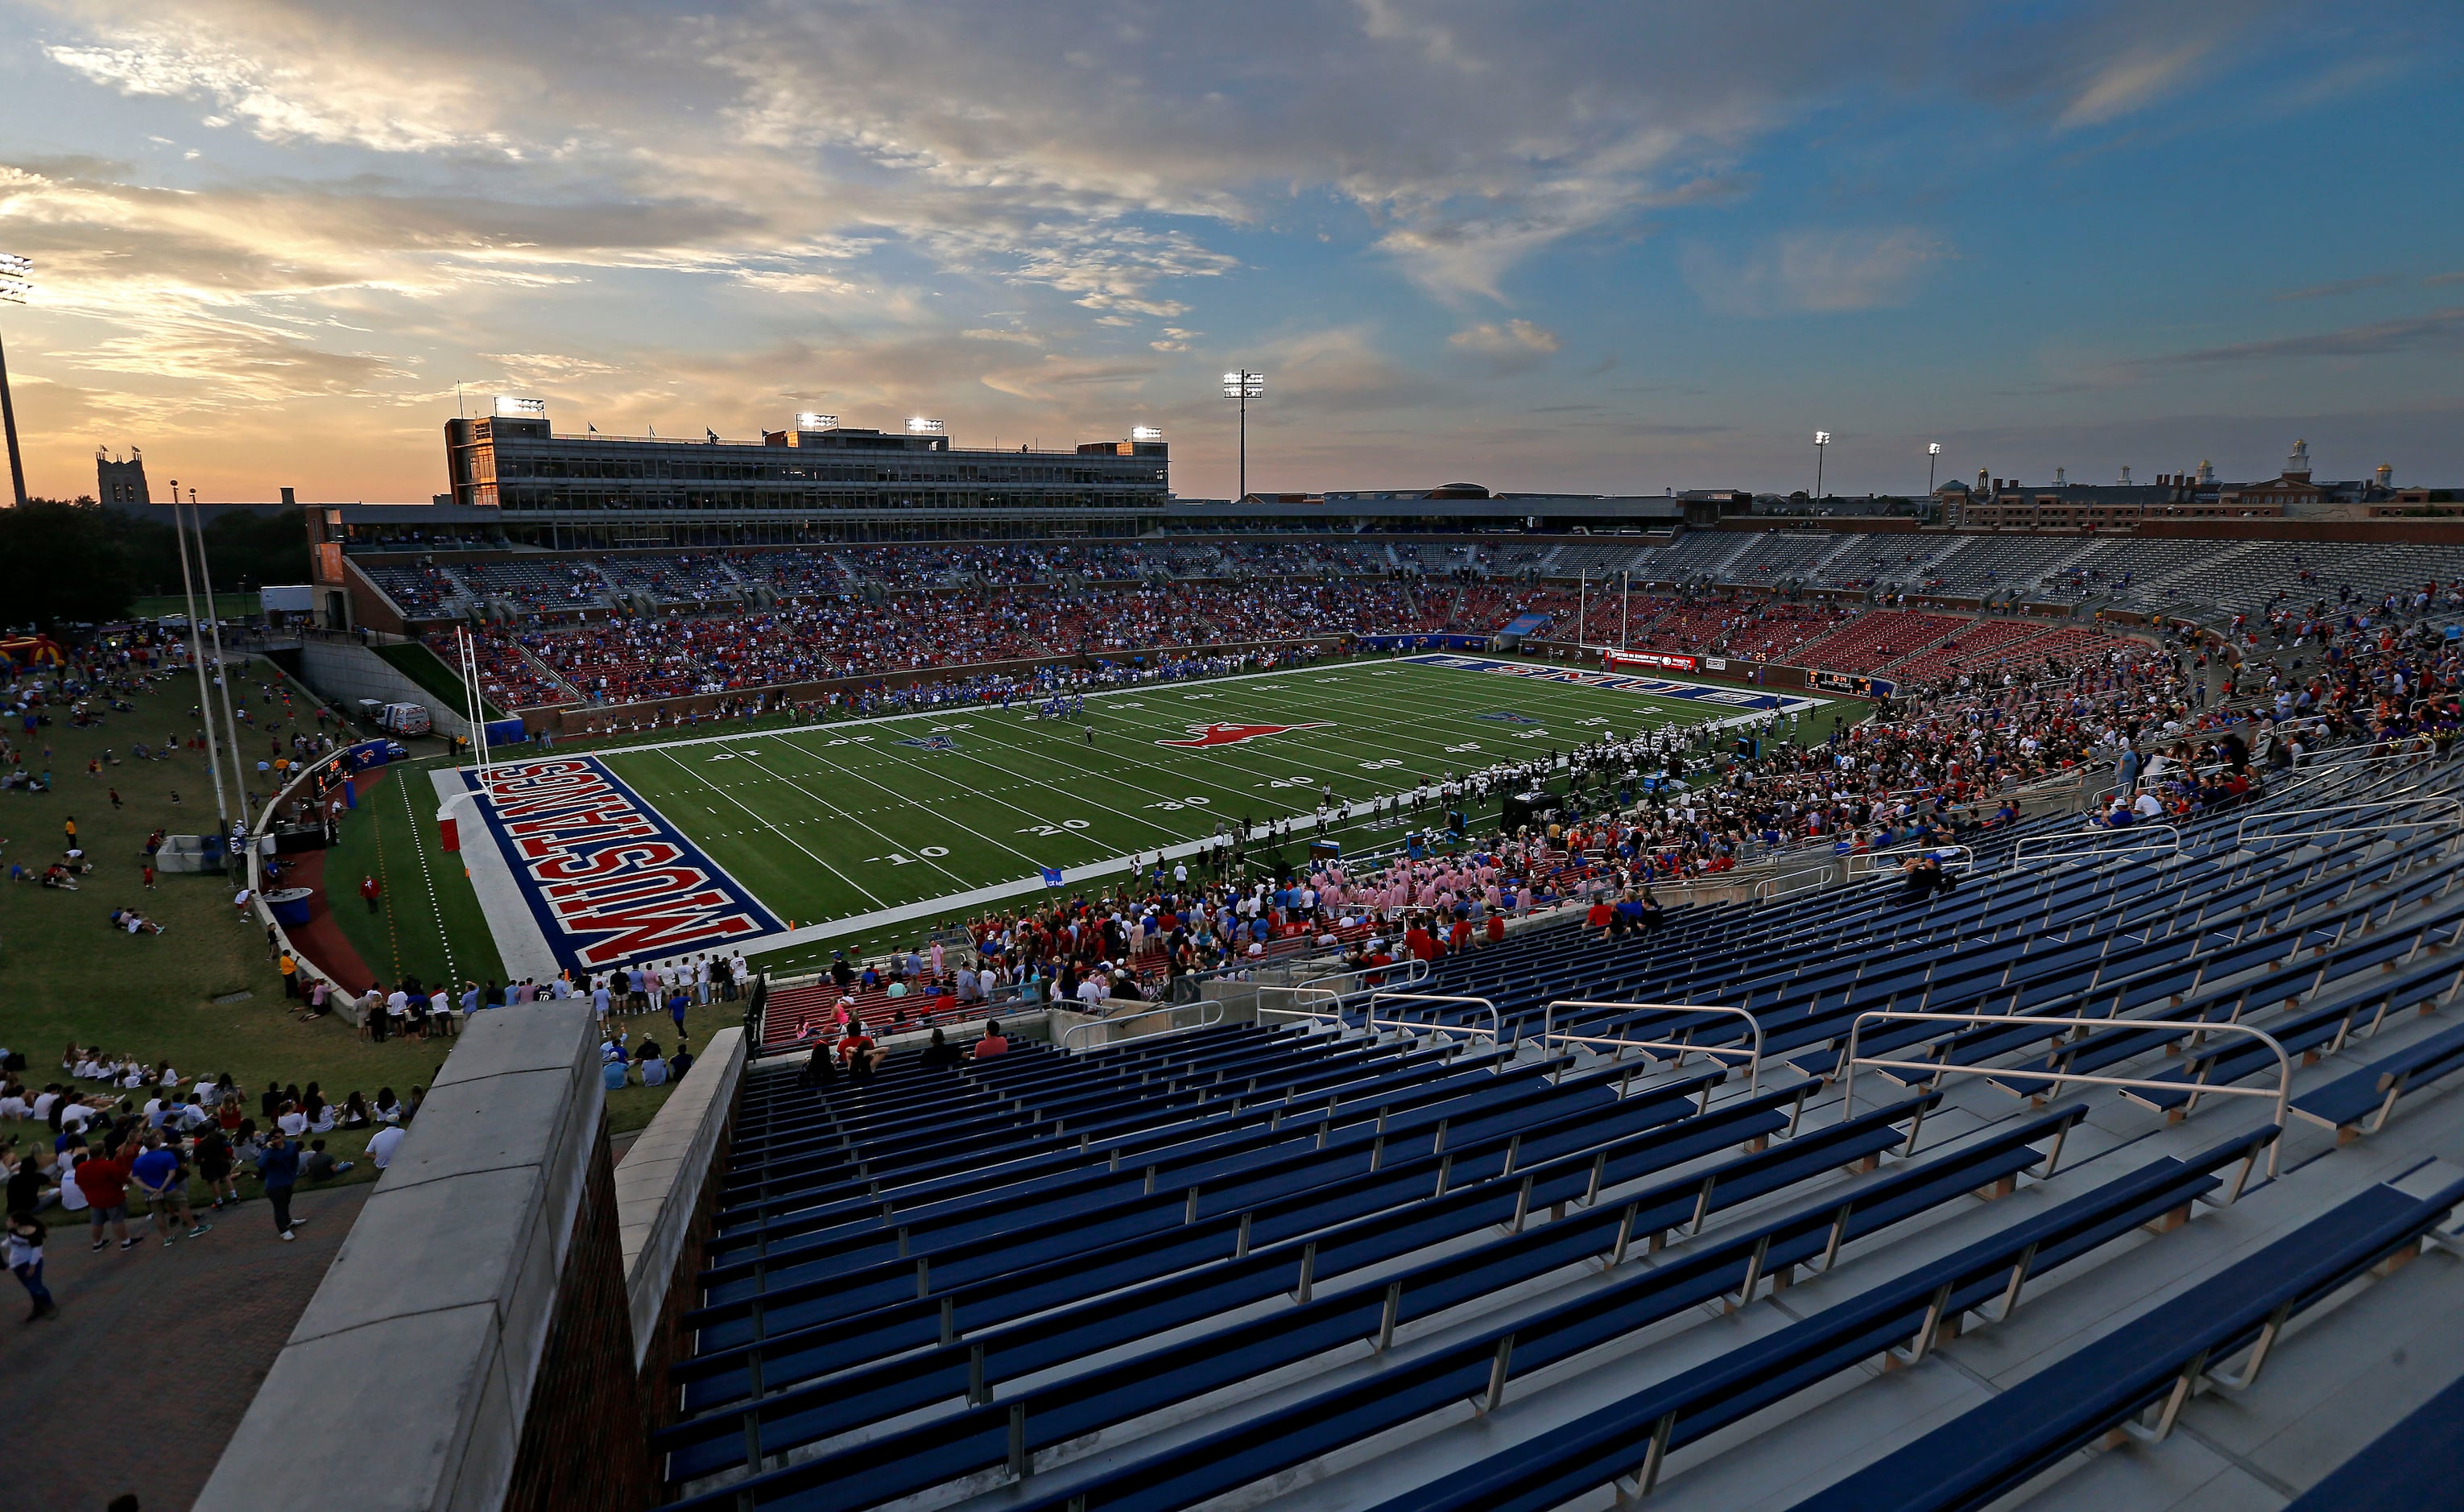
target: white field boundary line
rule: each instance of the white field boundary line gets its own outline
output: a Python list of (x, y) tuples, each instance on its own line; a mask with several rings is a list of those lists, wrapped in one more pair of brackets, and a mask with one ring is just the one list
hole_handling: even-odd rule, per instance
[(441, 808), (469, 798), (473, 812), (459, 838), (459, 854), (502, 965), (511, 980), (550, 981), (562, 970), (511, 867), (495, 826), (477, 813), (482, 796), (467, 786), (459, 769), (439, 766), (427, 771)]
[[(1341, 753), (1323, 749), (1327, 745), (1344, 745), (1386, 756), (1408, 744), (1432, 748), (1423, 764), (1476, 766), (1484, 763), (1468, 760), (1469, 754), (1447, 751), (1442, 740), (1419, 739), (1398, 731), (1388, 730), (1371, 736), (1303, 731), (1297, 749), (1273, 748), (1287, 772), (1295, 767), (1312, 773), (1321, 785), (1338, 780), (1348, 786), (1366, 785), (1375, 792), (1399, 797), (1412, 792), (1425, 773), (1392, 783), (1362, 772)], [(1045, 721), (1023, 718), (1015, 732), (989, 708), (963, 706), (938, 716), (949, 720), (967, 719), (978, 735), (993, 745), (1041, 759), (1058, 755), (1060, 750), (1080, 751), (1079, 741), (1043, 728)], [(1245, 788), (1236, 781), (1209, 779), (1185, 767), (1165, 764), (1129, 753), (1114, 741), (1099, 747), (1105, 759), (1156, 774), (1158, 779), (1194, 783), (1263, 807), (1274, 808), (1280, 800), (1255, 791), (1267, 784), (1253, 781)], [(1203, 749), (1190, 748), (1185, 755), (1236, 778), (1255, 778), (1261, 769)], [(1181, 730), (1188, 721), (1140, 704), (1142, 717), (1126, 722), (1137, 733)], [(1364, 690), (1348, 695), (1357, 705), (1390, 714), (1405, 724), (1424, 712), (1389, 702)], [(1571, 690), (1580, 696), (1618, 695), (1619, 690), (1535, 680), (1529, 687), (1536, 696), (1563, 698)], [(1146, 788), (1118, 771), (1088, 769), (1087, 775), (1161, 799), (1171, 800), (1172, 795)], [(1213, 693), (1172, 693), (1173, 685), (1155, 685), (1146, 688), (1115, 690), (1113, 696), (1132, 692), (1154, 693), (1159, 700), (1176, 696), (1188, 699), (1212, 698)], [(1527, 761), (1518, 748), (1501, 743), (1485, 746), (1477, 754), (1491, 760)], [(1665, 721), (1669, 723), (1721, 729), (1736, 723), (1753, 723), (1767, 715), (1763, 711), (1726, 720)], [(735, 738), (749, 740), (773, 735), (789, 738), (800, 732), (790, 729), (748, 734)], [(1290, 815), (1303, 818), (1314, 811), (1311, 803), (1289, 804)], [(1468, 709), (1442, 711), (1449, 717), (1471, 717)], [(1579, 745), (1577, 734), (1572, 732), (1562, 737), (1571, 749)], [(811, 750), (786, 738), (789, 747), (811, 754)], [(1576, 710), (1567, 710), (1568, 718), (1579, 721), (1581, 714)], [(1172, 835), (1170, 825), (1150, 824)], [(1229, 714), (1237, 705), (1212, 712)], [(815, 756), (815, 759), (836, 765), (829, 757)], [(1195, 681), (1238, 681), (1229, 678)], [(1025, 781), (1024, 774), (1011, 773)], [(1628, 694), (1648, 699), (1649, 694)]]
[[(989, 884), (961, 892), (823, 922), (772, 935), (742, 945), (743, 953), (749, 957), (905, 923), (915, 919), (959, 911), (1023, 893), (1050, 890), (1041, 875), (1012, 881)], [(1065, 888), (1122, 872), (1133, 872), (1150, 852), (1134, 856), (1111, 857), (1062, 868)], [(1199, 855), (1217, 842), (1211, 837), (1160, 847), (1160, 859), (1169, 862)], [(1344, 823), (1372, 814), (1372, 803), (1348, 804), (1340, 817)], [(1256, 825), (1248, 832), (1249, 841), (1267, 837), (1270, 825)]]
[[(1046, 885), (1041, 875), (985, 885), (973, 888), (822, 922), (767, 936), (743, 946), (748, 956), (785, 949), (966, 908), (1045, 888)], [(919, 719), (941, 720), (999, 712), (998, 706), (956, 702), (939, 708), (843, 720), (820, 721), (803, 726), (785, 726), (615, 747), (579, 754), (601, 757), (632, 753), (669, 753), (682, 749), (839, 730), (851, 727), (896, 725)], [(1374, 657), (1307, 665), (1209, 678), (1177, 679), (1086, 692), (1088, 701), (1162, 695), (1190, 687), (1250, 682), (1270, 678), (1286, 679), (1316, 673), (1340, 672), (1357, 668), (1396, 668), (1413, 665), (1434, 672), (1470, 670), (1426, 663), (1415, 663), (1406, 658)], [(1109, 857), (1061, 868), (1065, 887), (1133, 870), (1145, 853)], [(1359, 821), (1379, 819), (1379, 802), (1410, 793), (1418, 783), (1382, 792), (1374, 800), (1343, 803), (1331, 816), (1330, 833), (1353, 828)], [(1608, 694), (1648, 699), (1653, 696), (1649, 692), (1601, 688), (1580, 683), (1558, 683), (1541, 679), (1529, 679), (1535, 689), (1560, 691), (1573, 688), (1589, 695)], [(1161, 860), (1174, 861), (1199, 854), (1216, 842), (1211, 834), (1158, 848)], [(1770, 711), (1755, 711), (1729, 720), (1688, 722), (1721, 729), (1736, 723), (1750, 723), (1769, 717)], [(1243, 836), (1244, 842), (1271, 838), (1274, 821), (1250, 826)], [(1130, 757), (1133, 764), (1168, 775), (1186, 776), (1140, 757)], [(824, 861), (821, 865), (848, 882), (855, 890), (878, 902), (877, 896)], [(1003, 740), (998, 743), (1023, 756), (1042, 756), (1030, 746)], [(834, 767), (839, 765), (787, 739), (790, 749)], [(1244, 791), (1199, 778), (1199, 784), (1248, 796)], [(1159, 729), (1174, 728), (1188, 721), (1155, 723), (1143, 718), (1135, 722)], [(1404, 827), (1405, 815), (1398, 812), (1389, 812), (1390, 828)], [(1684, 683), (1678, 679), (1656, 679), (1713, 690), (1728, 690), (1715, 685)], [(747, 888), (745, 892), (776, 917), (785, 917)], [(725, 797), (723, 790), (697, 772), (693, 774), (699, 782)], [(1035, 729), (1031, 732), (1055, 745), (1066, 744), (1059, 737)], [(1221, 766), (1231, 766), (1229, 759), (1200, 754), (1201, 758)], [(1341, 770), (1315, 766), (1315, 762), (1296, 761), (1292, 764), (1333, 773)], [(1140, 785), (1120, 778), (1109, 778), (1141, 792)], [(1291, 827), (1289, 833), (1307, 839), (1307, 828)], [(693, 769), (671, 755), (671, 760), (691, 774)], [(780, 831), (799, 850), (810, 857), (812, 853)], [(890, 759), (899, 765), (920, 765), (893, 756)], [(652, 806), (638, 791), (633, 796), (648, 808)], [(791, 779), (765, 773), (773, 779), (796, 785)], [(1295, 816), (1312, 813), (1313, 809), (1296, 809)], [(763, 826), (776, 831), (776, 826), (763, 820)], [(554, 759), (554, 753), (546, 753), (541, 759)], [(679, 833), (691, 833), (680, 826), (675, 826)], [(1358, 776), (1343, 772), (1356, 781)], [(527, 906), (519, 910), (527, 917)], [(661, 814), (661, 821), (673, 823)], [(491, 909), (493, 931), (495, 910)]]

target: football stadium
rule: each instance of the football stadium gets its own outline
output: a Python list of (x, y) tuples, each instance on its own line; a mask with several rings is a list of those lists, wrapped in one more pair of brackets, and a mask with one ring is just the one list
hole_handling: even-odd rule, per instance
[[(1402, 498), (1325, 500), (1305, 531), (1259, 502), (1043, 501), (1071, 533), (969, 538), (971, 501), (849, 507), (932, 539), (825, 541), (880, 522), (756, 505), (695, 515), (691, 542), (610, 546), (606, 510), (569, 498), (431, 506), (302, 506), (318, 576), (297, 617), (233, 633), (303, 743), (228, 847), (306, 1012), (437, 1063), (388, 1157), (199, 1495), (209, 1507), (309, 1497), (331, 1472), (297, 1448), (301, 1422), (393, 1413), (430, 1503), (1025, 1508), (2054, 1507), (2434, 1503), (2458, 1385), (2464, 1048), (2464, 822), (2453, 740), (2464, 721), (2464, 550), (2395, 522), (2316, 542), (2273, 524), (2179, 534), (1809, 527), (1716, 499), (1510, 498), (1458, 484)], [(77, 672), (155, 699), (212, 655), (199, 630), (153, 624)], [(570, 446), (515, 402), (527, 446)], [(1572, 528), (1613, 508), (1630, 534)]]
[(0, 1264), (26, 1305), (0, 1329), (0, 1512), (2439, 1512), (2464, 1507), (2464, 278), (2453, 252), (2464, 8), (2433, 5), (1471, 5), (1435, 0), (416, 7), (0, 5)]

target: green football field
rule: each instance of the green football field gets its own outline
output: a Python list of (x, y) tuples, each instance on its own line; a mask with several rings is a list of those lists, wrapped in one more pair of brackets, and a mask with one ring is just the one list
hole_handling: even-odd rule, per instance
[[(1497, 762), (1531, 759), (1608, 735), (1739, 715), (1733, 703), (1637, 693), (1398, 661), (1339, 664), (1192, 684), (1158, 685), (1087, 697), (1083, 717), (1049, 721), (996, 707), (759, 734), (711, 736), (601, 752), (607, 768), (798, 932), (846, 920), (864, 944), (878, 927), (981, 910), (989, 888), (1033, 891), (1044, 867), (1067, 869), (1072, 887), (1125, 868), (1128, 858), (1196, 842), (1238, 826), (1295, 819), (1287, 857), (1296, 859), (1326, 787), (1343, 803), (1362, 803)], [(1438, 820), (1397, 807), (1337, 824), (1333, 837), (1354, 853)], [(1213, 725), (1292, 727), (1232, 743), (1177, 746)], [(1828, 705), (1799, 727), (1807, 738), (1829, 730)], [(1713, 700), (1740, 695), (1705, 688)]]

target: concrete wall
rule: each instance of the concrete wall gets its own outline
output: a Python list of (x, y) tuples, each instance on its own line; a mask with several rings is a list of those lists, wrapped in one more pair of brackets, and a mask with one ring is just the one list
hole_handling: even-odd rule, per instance
[(303, 680), (318, 692), (356, 712), (356, 700), (372, 697), (386, 702), (416, 703), (428, 709), (435, 728), (446, 734), (466, 737), (471, 734), (468, 722), (459, 711), (440, 706), (439, 699), (366, 647), (352, 642), (303, 639), (299, 646)]
[(227, 1449), (196, 1505), (212, 1512), (347, 1502), (359, 1511), (563, 1505), (641, 1506), (654, 1494), (631, 1365), (595, 1029), (587, 1013), (569, 1001), (495, 1010), (474, 1016)]
[(715, 1034), (616, 1168), (614, 1188), (636, 1367), (644, 1365), (672, 1297), (679, 1295), (677, 1273), (688, 1261), (696, 1227), (716, 1190), (712, 1179), (728, 1132), (747, 1055), (744, 1030), (730, 1027)]

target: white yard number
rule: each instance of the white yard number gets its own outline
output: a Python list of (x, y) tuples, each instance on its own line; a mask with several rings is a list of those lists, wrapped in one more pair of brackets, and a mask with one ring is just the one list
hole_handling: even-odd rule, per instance
[(919, 847), (916, 858), (893, 852), (881, 856), (867, 858), (868, 863), (886, 863), (895, 866), (909, 865), (919, 859), (936, 860), (948, 856), (948, 847), (927, 845)]
[(1531, 730), (1514, 733), (1514, 738), (1529, 740), (1544, 737), (1549, 734), (1545, 729), (1535, 728)]
[(1466, 742), (1461, 744), (1445, 746), (1444, 750), (1450, 754), (1461, 754), (1478, 752), (1481, 748), (1478, 742)]
[(1384, 758), (1374, 760), (1367, 760), (1359, 763), (1361, 769), (1368, 771), (1388, 770), (1401, 767), (1404, 763), (1398, 758)]
[(1046, 838), (1058, 837), (1071, 831), (1084, 830), (1089, 827), (1090, 822), (1080, 819), (1063, 820), (1056, 824), (1039, 823), (1022, 827), (1018, 832)]
[(1199, 796), (1193, 796), (1177, 800), (1165, 800), (1144, 806), (1150, 809), (1159, 809), (1167, 811), (1177, 811), (1186, 807), (1204, 807), (1211, 804), (1211, 799)]

